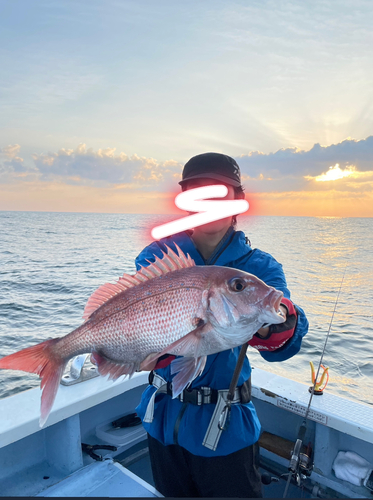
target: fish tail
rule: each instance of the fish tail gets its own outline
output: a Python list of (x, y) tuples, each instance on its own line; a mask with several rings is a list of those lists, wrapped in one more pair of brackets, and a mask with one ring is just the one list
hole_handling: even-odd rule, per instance
[(0, 360), (0, 369), (10, 369), (23, 371), (38, 374), (41, 379), (41, 390), (42, 388), (40, 427), (44, 425), (50, 413), (67, 360), (58, 355), (55, 345), (61, 339), (51, 339), (34, 346), (27, 348), (13, 354), (6, 356)]

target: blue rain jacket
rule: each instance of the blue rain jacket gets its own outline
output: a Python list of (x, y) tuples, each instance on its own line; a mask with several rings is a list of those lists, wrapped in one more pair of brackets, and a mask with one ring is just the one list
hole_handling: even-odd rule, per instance
[[(259, 439), (261, 428), (253, 403), (232, 405), (230, 425), (222, 434), (217, 449), (213, 451), (202, 445), (203, 440), (215, 407), (214, 403), (197, 406), (189, 403), (180, 421), (179, 417), (183, 404), (177, 399), (173, 399), (166, 394), (157, 394), (155, 401), (154, 418), (152, 423), (142, 423), (149, 434), (165, 445), (178, 444), (195, 455), (208, 457), (228, 455), (254, 443)], [(154, 262), (154, 254), (162, 258), (161, 250), (167, 251), (165, 244), (176, 252), (175, 243), (199, 265), (215, 265), (236, 268), (253, 274), (269, 285), (283, 292), (285, 297), (291, 299), (282, 267), (271, 255), (258, 249), (252, 249), (246, 240), (245, 234), (241, 231), (235, 231), (231, 226), (209, 259), (206, 262), (195, 246), (188, 233), (184, 232), (152, 243), (142, 251), (136, 260), (137, 269), (149, 266), (147, 260)], [(228, 389), (230, 384), (240, 350), (240, 346), (217, 354), (209, 355), (203, 373), (192, 382), (191, 389), (206, 386), (216, 389)], [(299, 313), (295, 334), (280, 348), (273, 352), (261, 351), (262, 357), (269, 361), (283, 361), (295, 355), (300, 350), (302, 338), (308, 331), (308, 321), (302, 309), (297, 305)], [(140, 403), (136, 410), (139, 416), (143, 420), (150, 398), (157, 388), (149, 385), (144, 392)], [(251, 365), (246, 357), (237, 385), (241, 385), (251, 376)], [(155, 371), (167, 381), (172, 381), (170, 366)]]

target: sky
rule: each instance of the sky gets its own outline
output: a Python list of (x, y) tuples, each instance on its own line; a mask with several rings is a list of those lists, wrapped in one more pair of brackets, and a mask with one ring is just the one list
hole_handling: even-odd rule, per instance
[(373, 3), (369, 0), (298, 1), (266, 0), (221, 1), (135, 0), (57, 0), (1, 0), (0, 8), (0, 210), (20, 210), (140, 213), (178, 213), (172, 202), (179, 190), (182, 167), (190, 157), (209, 150), (233, 156), (239, 164), (251, 215), (276, 215), (373, 217)]

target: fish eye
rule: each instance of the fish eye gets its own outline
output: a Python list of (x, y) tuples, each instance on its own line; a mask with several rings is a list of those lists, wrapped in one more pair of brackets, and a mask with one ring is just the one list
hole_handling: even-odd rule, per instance
[(246, 283), (240, 278), (233, 278), (229, 283), (230, 289), (235, 292), (240, 292), (245, 289), (246, 285)]

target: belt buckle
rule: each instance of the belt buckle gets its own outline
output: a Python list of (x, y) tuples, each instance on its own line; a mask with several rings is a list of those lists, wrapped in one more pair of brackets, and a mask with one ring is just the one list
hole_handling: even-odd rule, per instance
[(190, 403), (199, 406), (203, 404), (203, 394), (201, 390), (202, 389), (194, 389), (190, 390), (184, 389), (180, 395), (179, 396), (180, 401), (183, 403)]

